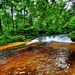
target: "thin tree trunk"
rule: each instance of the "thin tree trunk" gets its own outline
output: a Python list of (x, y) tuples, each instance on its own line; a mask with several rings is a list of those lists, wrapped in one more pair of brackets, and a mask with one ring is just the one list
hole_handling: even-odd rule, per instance
[(14, 31), (14, 25), (13, 14), (13, 3), (11, 6), (11, 13), (12, 19), (13, 29)]
[(0, 18), (0, 33), (2, 31), (2, 27), (1, 20)]
[[(0, 33), (2, 31), (2, 27), (1, 18), (0, 19)], [(4, 3), (0, 4), (0, 9), (2, 9), (2, 4)]]
[(26, 7), (24, 7), (24, 25), (25, 23), (25, 11)]

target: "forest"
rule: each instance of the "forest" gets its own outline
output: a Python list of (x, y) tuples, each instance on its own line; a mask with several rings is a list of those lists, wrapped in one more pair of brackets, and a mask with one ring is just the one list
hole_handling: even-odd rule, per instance
[(22, 41), (26, 41), (30, 40), (39, 36), (52, 35), (67, 34), (71, 39), (75, 38), (75, 2), (74, 2), (71, 0), (0, 0), (0, 44), (6, 44), (12, 42)]

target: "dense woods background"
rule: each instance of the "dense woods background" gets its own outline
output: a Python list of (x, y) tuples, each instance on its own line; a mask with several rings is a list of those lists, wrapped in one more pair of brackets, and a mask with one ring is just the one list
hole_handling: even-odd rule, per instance
[(72, 2), (72, 0), (0, 0), (0, 43), (3, 44), (10, 43), (8, 42), (23, 41), (28, 40), (34, 38), (38, 36), (45, 35), (54, 35), (63, 34), (67, 34), (72, 38), (75, 34), (75, 2)]

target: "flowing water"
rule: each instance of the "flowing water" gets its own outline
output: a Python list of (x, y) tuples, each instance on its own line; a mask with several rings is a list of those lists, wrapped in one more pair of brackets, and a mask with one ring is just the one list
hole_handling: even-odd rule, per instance
[(41, 41), (42, 42), (53, 42), (51, 41), (61, 42), (72, 43), (72, 41), (68, 36), (64, 34), (65, 35), (58, 35), (54, 36), (56, 35), (52, 36), (40, 36), (35, 39), (34, 39), (27, 43), (28, 44), (29, 44)]
[[(66, 35), (60, 35), (58, 36), (42, 36), (35, 38), (37, 39), (32, 40), (28, 43), (26, 45), (22, 45), (19, 47), (14, 48), (10, 48), (6, 50), (0, 51), (0, 75), (75, 75), (75, 43), (72, 42), (70, 38)], [(71, 52), (73, 49), (73, 53)]]

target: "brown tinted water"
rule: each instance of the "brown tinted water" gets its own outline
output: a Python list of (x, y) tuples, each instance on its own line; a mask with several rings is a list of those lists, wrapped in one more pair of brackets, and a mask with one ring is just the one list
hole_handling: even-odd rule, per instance
[(0, 75), (75, 75), (75, 43), (60, 43), (55, 42), (51, 43), (37, 43), (26, 46), (23, 46), (19, 48), (13, 48), (12, 50), (10, 49), (1, 51), (0, 54)]

